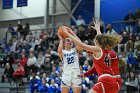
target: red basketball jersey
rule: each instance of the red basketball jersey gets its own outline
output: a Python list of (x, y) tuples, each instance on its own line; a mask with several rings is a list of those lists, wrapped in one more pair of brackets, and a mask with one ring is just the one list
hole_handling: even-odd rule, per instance
[(110, 65), (110, 60), (111, 62), (110, 58), (109, 54), (110, 56), (109, 51), (107, 51), (103, 49), (102, 50), (102, 54), (101, 58), (97, 58), (93, 57), (94, 66), (98, 74), (98, 76), (102, 75), (103, 74), (109, 74), (114, 75), (114, 74)]

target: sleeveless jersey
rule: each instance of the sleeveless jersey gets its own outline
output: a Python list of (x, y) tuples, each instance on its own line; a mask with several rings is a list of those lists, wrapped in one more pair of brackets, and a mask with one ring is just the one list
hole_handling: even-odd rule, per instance
[(61, 50), (63, 51), (62, 64), (63, 62), (63, 70), (76, 69), (80, 69), (79, 66), (79, 59), (76, 48), (73, 48), (69, 51), (65, 50)]
[(108, 51), (107, 51), (103, 49), (101, 49), (102, 55), (100, 58), (97, 58), (93, 57), (93, 62), (95, 63), (93, 63), (96, 70), (98, 74), (98, 76), (102, 75), (103, 74), (109, 74), (114, 75), (114, 74), (110, 65), (110, 60)]

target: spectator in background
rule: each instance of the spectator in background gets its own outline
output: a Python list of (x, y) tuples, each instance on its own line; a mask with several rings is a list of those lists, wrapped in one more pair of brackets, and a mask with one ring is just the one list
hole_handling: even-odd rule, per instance
[(108, 24), (106, 28), (107, 34), (110, 35), (116, 35), (118, 33), (113, 29), (111, 24)]
[(140, 13), (139, 9), (136, 9), (136, 11), (134, 15), (135, 20), (136, 20), (140, 19)]
[(50, 73), (51, 67), (51, 56), (50, 52), (48, 52), (46, 51), (44, 64), (45, 68), (44, 70), (46, 70), (46, 72)]
[(25, 67), (27, 64), (28, 58), (24, 55), (26, 54), (22, 54), (21, 57), (21, 59), (19, 61), (22, 66)]
[(130, 47), (129, 53), (127, 59), (127, 70), (130, 71), (135, 71), (135, 68), (138, 64), (138, 62), (133, 53), (131, 48)]
[(41, 83), (41, 80), (40, 79), (36, 77), (36, 73), (34, 72), (32, 72), (32, 78), (30, 80), (30, 88), (29, 86), (30, 93), (35, 93), (39, 91), (38, 88)]
[(4, 67), (4, 60), (5, 56), (4, 51), (3, 53), (1, 46), (0, 49), (0, 66), (3, 67)]
[(42, 52), (40, 51), (38, 54), (38, 59), (36, 60), (38, 60), (36, 64), (35, 64), (38, 68), (39, 70), (44, 69), (44, 67), (45, 57), (44, 57)]
[(70, 27), (75, 34), (77, 34), (78, 30), (76, 27), (76, 26), (73, 25)]
[(83, 72), (87, 72), (88, 70), (88, 68), (89, 64), (87, 60), (85, 60), (84, 64), (82, 70), (83, 68)]
[(88, 26), (87, 37), (87, 38), (89, 42), (89, 44), (93, 44), (93, 39), (94, 39), (96, 35), (96, 31), (90, 26), (92, 25)]
[(140, 33), (140, 20), (138, 20), (137, 32)]
[(24, 30), (23, 33), (23, 40), (25, 40), (27, 35), (28, 34), (30, 30), (30, 26), (29, 23), (25, 23), (25, 26), (23, 30)]
[[(133, 32), (133, 30), (134, 22), (126, 22), (126, 26), (127, 24), (126, 29), (126, 30), (128, 33)], [(134, 16), (132, 12), (132, 9), (131, 11), (130, 9), (129, 14), (128, 13), (124, 19), (124, 21), (133, 21), (134, 20)]]
[(123, 29), (122, 34), (122, 40), (120, 44), (118, 44), (118, 51), (116, 52), (121, 52), (122, 50), (121, 49), (123, 48), (123, 51), (126, 51), (126, 43), (129, 39), (129, 37), (126, 31), (124, 30), (126, 29)]
[(9, 23), (8, 32), (12, 32), (15, 31), (14, 27), (10, 24)]
[(37, 69), (35, 68), (37, 68), (35, 64), (37, 63), (37, 59), (32, 52), (31, 54), (30, 52), (29, 57), (27, 63), (28, 68), (32, 70), (34, 73), (34, 71), (37, 72)]
[(84, 25), (85, 27), (85, 20), (81, 18), (83, 17), (80, 15), (79, 14), (77, 21), (76, 20), (76, 25), (79, 26)]
[(127, 93), (138, 93), (138, 79), (134, 73), (135, 72), (130, 72), (129, 71), (128, 76), (126, 83), (125, 83), (127, 87)]
[(4, 74), (2, 76), (1, 82), (5, 82), (5, 78), (9, 79), (8, 80), (9, 83), (12, 78), (13, 80), (13, 75), (14, 71), (13, 67), (8, 63), (6, 63), (6, 67), (4, 71)]
[(44, 35), (45, 35), (47, 34), (43, 31), (45, 30), (41, 30), (40, 36), (38, 36), (42, 39)]
[[(22, 54), (23, 56), (24, 54), (26, 59), (29, 55), (24, 48), (23, 48), (21, 52), (18, 56), (20, 57), (18, 58), (22, 58)], [(29, 53), (29, 50), (28, 51)]]
[(30, 45), (33, 50), (35, 50), (35, 38), (34, 36), (31, 40)]
[(138, 32), (140, 32), (140, 13), (139, 9), (136, 9), (136, 11), (134, 15), (136, 21), (137, 20), (138, 20), (137, 31)]
[(139, 52), (140, 50), (140, 37), (138, 36), (136, 36), (136, 41), (134, 43), (134, 48), (136, 48)]
[(18, 34), (18, 37), (22, 37), (23, 38), (24, 31), (23, 30), (23, 26), (20, 24), (18, 24), (17, 28), (17, 32), (21, 33), (20, 34), (19, 36)]
[(52, 70), (50, 77), (54, 79), (56, 78), (57, 74), (55, 73), (57, 73), (55, 65), (54, 67), (53, 65)]
[(12, 52), (8, 52), (8, 53), (5, 58), (4, 61), (5, 63), (9, 63), (12, 67), (12, 63), (14, 63), (15, 62)]
[(104, 32), (105, 25), (102, 19), (100, 18), (99, 20), (101, 33), (105, 33)]
[(51, 79), (51, 83), (48, 90), (49, 93), (60, 93), (62, 92), (59, 92), (58, 87), (58, 83), (57, 85), (54, 79)]
[(35, 49), (33, 50), (37, 51), (38, 49), (38, 47), (41, 41), (41, 39), (37, 38), (35, 38)]
[(13, 38), (13, 42), (11, 48), (11, 52), (15, 52), (16, 51), (16, 47), (18, 43), (18, 40), (15, 38)]
[(33, 37), (33, 36), (32, 32), (28, 32), (30, 33), (26, 36), (26, 41), (29, 43)]
[(46, 79), (42, 79), (41, 84), (39, 84), (38, 89), (39, 92), (42, 93), (49, 93), (47, 92), (48, 90), (49, 85), (46, 83)]
[(92, 18), (92, 19), (89, 24), (90, 26), (94, 26), (95, 19), (93, 15)]
[(40, 46), (42, 47), (40, 47), (42, 51), (46, 51), (49, 47), (49, 42), (47, 36), (48, 35), (43, 35), (43, 37), (40, 43)]
[(18, 81), (19, 83), (19, 85), (23, 85), (24, 84), (22, 78), (23, 77), (25, 76), (25, 71), (23, 66), (19, 63), (16, 65), (18, 65), (15, 72), (13, 74), (14, 79)]
[(119, 60), (119, 63), (120, 73), (122, 77), (125, 77), (126, 71), (126, 65), (127, 65), (125, 61), (122, 59), (122, 55), (120, 55), (118, 56)]
[(14, 27), (10, 24), (9, 23), (8, 31), (6, 31), (11, 33), (11, 36), (16, 37), (17, 33), (15, 31)]
[(81, 40), (82, 41), (83, 41), (87, 39), (87, 31), (86, 33), (85, 28), (82, 24), (81, 27), (80, 26), (78, 33), (77, 31), (77, 35)]
[(126, 51), (129, 51), (130, 47), (132, 50), (134, 47), (134, 41), (133, 43), (132, 38), (130, 38), (126, 43)]
[(59, 88), (61, 84), (61, 77), (59, 72), (55, 73), (57, 74), (57, 76), (55, 80), (56, 84), (58, 84)]

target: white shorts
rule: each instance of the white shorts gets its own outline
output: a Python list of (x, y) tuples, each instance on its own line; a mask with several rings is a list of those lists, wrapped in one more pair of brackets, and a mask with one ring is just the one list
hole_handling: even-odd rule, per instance
[(82, 83), (82, 79), (76, 75), (80, 75), (80, 70), (78, 69), (71, 69), (73, 70), (69, 70), (63, 71), (62, 76), (61, 87), (68, 86), (69, 87), (73, 87), (71, 86), (75, 87), (74, 86), (76, 87), (79, 86), (80, 87)]

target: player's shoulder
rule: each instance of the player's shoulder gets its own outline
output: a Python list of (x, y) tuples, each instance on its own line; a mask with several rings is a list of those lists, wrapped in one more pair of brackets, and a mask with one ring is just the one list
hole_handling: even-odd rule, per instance
[(109, 51), (110, 57), (113, 58), (117, 58), (117, 53), (114, 51)]

